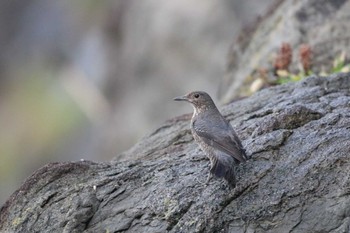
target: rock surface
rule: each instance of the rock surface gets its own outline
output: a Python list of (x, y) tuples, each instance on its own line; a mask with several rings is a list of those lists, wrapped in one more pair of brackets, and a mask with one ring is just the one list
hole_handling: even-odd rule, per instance
[(307, 44), (311, 47), (312, 53), (312, 69), (315, 74), (324, 71), (329, 72), (335, 59), (343, 52), (349, 57), (350, 55), (350, 19), (349, 15), (350, 9), (350, 0), (334, 0), (336, 1), (323, 0), (289, 1), (279, 0), (273, 8), (262, 18), (258, 21), (255, 26), (245, 30), (233, 45), (229, 55), (229, 59), (227, 71), (221, 86), (221, 102), (228, 102), (239, 95), (239, 91), (246, 80), (260, 69), (265, 69), (272, 73), (274, 60), (279, 49), (284, 42), (289, 43), (293, 51), (293, 60), (290, 69), (297, 73), (299, 72), (300, 63), (299, 58), (299, 49), (302, 44)]
[(0, 232), (180, 232), (348, 232), (350, 228), (350, 161), (350, 74), (338, 74), (326, 78), (310, 77), (300, 82), (265, 89), (248, 98), (233, 102), (220, 109), (224, 116), (229, 119), (240, 136), (250, 158), (245, 164), (241, 164), (238, 170), (238, 186), (231, 191), (222, 180), (213, 179), (207, 187), (203, 183), (209, 170), (208, 160), (193, 141), (189, 128), (190, 115), (186, 115), (170, 120), (153, 133), (147, 136), (130, 150), (119, 156), (124, 160), (101, 163), (84, 161), (49, 164), (36, 172), (14, 193), (0, 210)]

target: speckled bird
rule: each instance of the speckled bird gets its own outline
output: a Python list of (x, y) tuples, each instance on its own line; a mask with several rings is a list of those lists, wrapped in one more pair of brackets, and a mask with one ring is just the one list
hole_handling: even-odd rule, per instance
[(191, 130), (195, 140), (210, 160), (210, 171), (206, 183), (209, 182), (213, 175), (220, 178), (224, 178), (228, 182), (231, 187), (235, 187), (236, 183), (235, 174), (235, 167), (241, 162), (245, 162), (247, 158), (245, 151), (240, 140), (230, 124), (221, 114), (210, 96), (206, 92), (198, 91), (194, 91), (184, 96), (173, 98), (177, 101), (186, 101), (192, 104), (194, 111), (191, 121)]

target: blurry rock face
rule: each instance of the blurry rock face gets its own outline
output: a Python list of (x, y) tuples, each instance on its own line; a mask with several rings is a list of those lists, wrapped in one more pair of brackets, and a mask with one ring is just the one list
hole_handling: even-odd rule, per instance
[(264, 68), (270, 71), (272, 66), (275, 55), (283, 42), (289, 43), (294, 51), (293, 55), (292, 70), (298, 70), (298, 50), (302, 44), (309, 44), (312, 50), (312, 70), (317, 73), (324, 70), (329, 71), (334, 59), (343, 51), (350, 57), (350, 25), (348, 16), (350, 11), (350, 1), (345, 0), (329, 1), (308, 0), (306, 1), (280, 1), (281, 3), (261, 20), (257, 23), (256, 28), (246, 32), (234, 44), (229, 56), (229, 68), (221, 87), (222, 92), (220, 99), (224, 102), (228, 102), (239, 95), (238, 89), (240, 88), (246, 79), (260, 68)]

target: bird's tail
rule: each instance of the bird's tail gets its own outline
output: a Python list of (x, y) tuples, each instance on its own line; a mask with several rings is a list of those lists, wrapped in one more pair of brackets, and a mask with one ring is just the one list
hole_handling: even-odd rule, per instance
[(223, 178), (228, 182), (231, 188), (234, 188), (236, 185), (235, 170), (236, 164), (233, 158), (226, 155), (222, 156), (217, 156), (215, 157), (211, 167), (210, 172), (216, 176), (216, 177)]

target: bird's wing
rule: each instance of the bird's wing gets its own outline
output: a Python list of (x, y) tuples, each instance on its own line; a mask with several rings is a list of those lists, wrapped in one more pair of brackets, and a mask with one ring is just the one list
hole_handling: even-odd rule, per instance
[(211, 128), (205, 127), (197, 127), (195, 123), (193, 126), (195, 131), (200, 138), (206, 143), (221, 151), (230, 155), (234, 158), (241, 162), (246, 161), (246, 157), (245, 152), (238, 138), (234, 133), (232, 127), (220, 127), (216, 126)]

